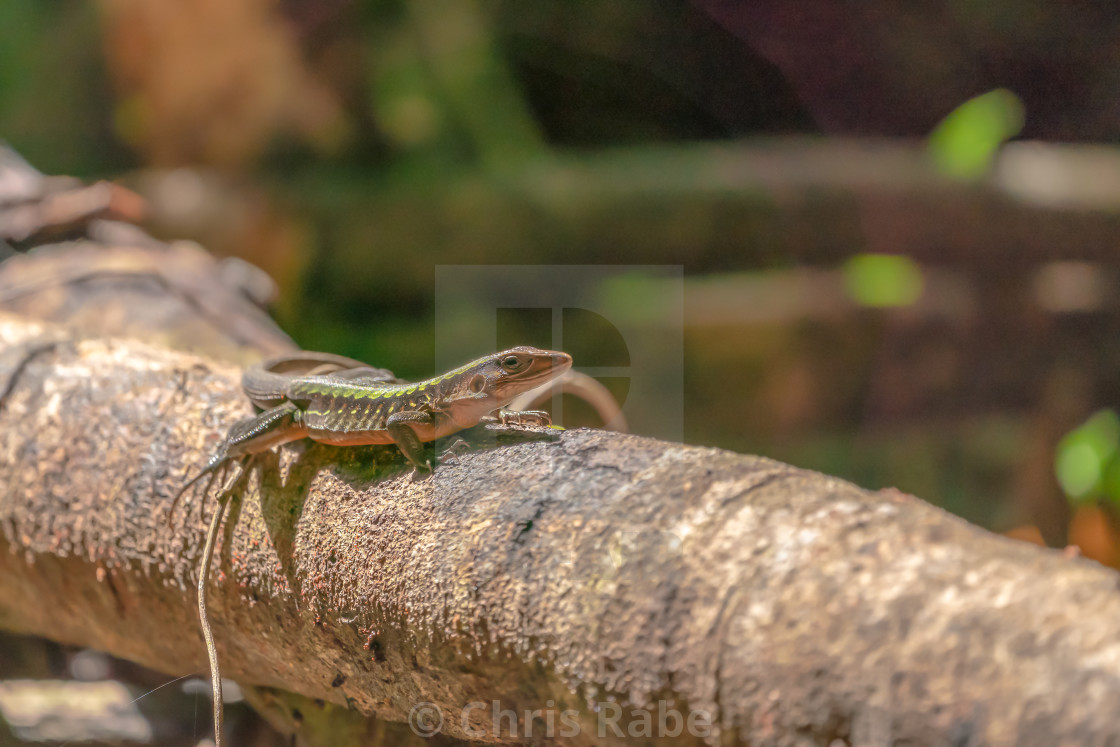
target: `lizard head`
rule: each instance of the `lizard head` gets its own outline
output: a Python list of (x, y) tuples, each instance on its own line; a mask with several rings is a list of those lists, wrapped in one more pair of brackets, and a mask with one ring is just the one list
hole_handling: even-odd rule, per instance
[(452, 395), (448, 398), (456, 420), (474, 420), (506, 405), (522, 393), (532, 390), (557, 377), (569, 369), (572, 364), (571, 356), (562, 352), (544, 350), (521, 345), (475, 361), (462, 368)]

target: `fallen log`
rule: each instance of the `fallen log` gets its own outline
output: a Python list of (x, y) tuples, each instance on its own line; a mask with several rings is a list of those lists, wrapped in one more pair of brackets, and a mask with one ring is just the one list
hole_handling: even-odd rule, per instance
[[(438, 708), (441, 732), (452, 737), (490, 742), (532, 739), (548, 731), (576, 745), (619, 734), (640, 740), (677, 716), (695, 740), (781, 744), (842, 738), (859, 744), (876, 735), (923, 744), (1100, 742), (1120, 736), (1120, 576), (1100, 565), (994, 536), (898, 491), (867, 492), (840, 480), (752, 456), (582, 429), (557, 439), (471, 451), (417, 481), (391, 448), (288, 447), (253, 468), (220, 540), (211, 593), (211, 614), (226, 675), (257, 689), (258, 705), (283, 711), (283, 690), (318, 700), (322, 709), (429, 727)], [(0, 380), (11, 388), (0, 408), (0, 627), (103, 650), (172, 674), (205, 669), (193, 590), (204, 530), (196, 494), (172, 525), (166, 519), (171, 498), (232, 421), (248, 411), (233, 367), (131, 341), (65, 338), (57, 329), (8, 317), (0, 321)], [(46, 336), (52, 341), (27, 361), (19, 354)], [(288, 712), (292, 729), (309, 716)]]

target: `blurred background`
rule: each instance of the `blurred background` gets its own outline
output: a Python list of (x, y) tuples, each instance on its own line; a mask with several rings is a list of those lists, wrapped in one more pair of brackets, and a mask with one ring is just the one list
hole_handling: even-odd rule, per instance
[[(438, 266), (533, 264), (671, 265), (683, 268), (683, 440), (771, 457), (878, 488), (909, 492), (993, 530), (1058, 547), (1070, 544), (1107, 565), (1120, 566), (1116, 511), (1120, 503), (1120, 340), (1120, 63), (1120, 13), (1105, 1), (1057, 5), (1036, 0), (936, 0), (918, 5), (880, 0), (611, 0), (394, 0), (382, 2), (265, 0), (106, 0), (82, 4), (3, 0), (0, 11), (0, 136), (42, 172), (118, 181), (150, 201), (146, 230), (163, 239), (193, 239), (218, 256), (243, 258), (266, 270), (280, 287), (273, 315), (301, 347), (339, 352), (418, 378), (434, 372), (434, 277)], [(564, 346), (587, 366), (619, 366), (617, 339), (590, 318), (565, 323)], [(550, 320), (504, 318), (498, 342), (550, 345)], [(604, 381), (623, 400), (626, 382)]]

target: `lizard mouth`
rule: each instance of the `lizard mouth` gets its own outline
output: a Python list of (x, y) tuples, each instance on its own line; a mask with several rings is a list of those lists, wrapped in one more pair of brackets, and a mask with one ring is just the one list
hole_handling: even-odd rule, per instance
[(565, 353), (552, 353), (546, 356), (539, 356), (533, 362), (527, 376), (522, 380), (527, 383), (540, 384), (557, 376), (569, 369), (572, 364), (572, 357)]
[(515, 377), (502, 380), (495, 387), (498, 391), (511, 396), (540, 387), (568, 370), (572, 364), (572, 357), (565, 353), (550, 353), (535, 355), (529, 367), (521, 373)]

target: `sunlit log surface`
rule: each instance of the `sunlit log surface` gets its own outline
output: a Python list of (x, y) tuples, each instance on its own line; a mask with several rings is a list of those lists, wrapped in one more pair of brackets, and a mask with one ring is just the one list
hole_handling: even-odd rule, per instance
[[(537, 735), (551, 712), (578, 711), (576, 744), (595, 741), (598, 714), (620, 704), (622, 733), (642, 719), (633, 709), (667, 707), (709, 716), (724, 740), (783, 744), (845, 737), (862, 744), (875, 735), (918, 743), (1099, 743), (1120, 737), (1120, 576), (1100, 566), (988, 534), (903, 493), (869, 493), (842, 481), (755, 457), (597, 431), (572, 431), (555, 440), (469, 452), (415, 482), (394, 450), (292, 446), (259, 465), (221, 540), (210, 606), (225, 672), (282, 711), (285, 690), (320, 700), (319, 710), (404, 722), (419, 701), (442, 708), (446, 735), (489, 741), (512, 737), (508, 720), (495, 733), (488, 703), (522, 714), (539, 708)], [(168, 525), (170, 496), (205, 458), (230, 421), (248, 412), (234, 368), (133, 342), (94, 339), (70, 342), (55, 329), (9, 318), (0, 323), (0, 376), (19, 374), (0, 413), (0, 626), (103, 650), (173, 674), (204, 669), (204, 653), (194, 614), (193, 585), (204, 531), (196, 495)], [(19, 346), (46, 336), (57, 341), (17, 370)], [(286, 714), (293, 728), (310, 716)]]

